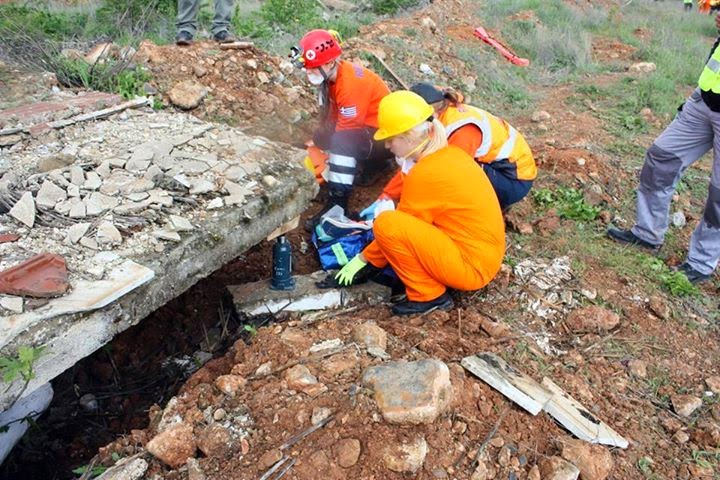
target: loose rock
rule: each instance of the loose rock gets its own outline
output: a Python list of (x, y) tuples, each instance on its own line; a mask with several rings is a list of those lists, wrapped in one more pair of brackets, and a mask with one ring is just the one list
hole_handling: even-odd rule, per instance
[(556, 456), (541, 459), (539, 463), (539, 471), (540, 475), (543, 480), (577, 480), (580, 474), (580, 470), (576, 466), (560, 457)]
[(271, 467), (280, 460), (283, 458), (283, 453), (278, 449), (274, 449), (269, 451), (262, 455), (258, 461), (258, 465), (261, 471), (265, 471)]
[(640, 62), (634, 64), (630, 66), (628, 70), (632, 72), (645, 73), (650, 73), (656, 71), (656, 64), (651, 62)]
[(54, 208), (57, 203), (67, 199), (66, 191), (47, 179), (43, 183), (36, 197), (36, 202), (38, 206), (49, 208)]
[(574, 332), (590, 331), (593, 332), (595, 331), (606, 332), (618, 326), (620, 322), (620, 317), (615, 313), (605, 308), (597, 306), (591, 306), (589, 307), (577, 309), (570, 313), (565, 321), (567, 326)]
[(314, 407), (312, 413), (311, 422), (314, 426), (318, 424), (327, 418), (332, 414), (332, 410), (328, 408), (324, 407)]
[(385, 351), (387, 347), (387, 332), (372, 322), (368, 322), (354, 327), (352, 334), (355, 341), (359, 343), (364, 344), (367, 348), (371, 348), (375, 347)]
[(453, 393), (449, 377), (449, 370), (446, 364), (438, 360), (431, 359), (412, 362), (389, 362), (383, 365), (368, 368), (363, 375), (363, 382), (373, 388), (375, 394), (374, 398), (386, 421), (397, 424), (415, 424), (432, 423), (439, 415), (445, 411), (452, 401)]
[(702, 400), (694, 396), (681, 394), (679, 395), (671, 395), (671, 401), (673, 406), (673, 410), (682, 417), (688, 417), (702, 405)]
[(531, 119), (532, 121), (537, 123), (550, 120), (551, 118), (550, 114), (546, 111), (540, 110), (542, 111), (537, 111), (532, 114)]
[(215, 384), (217, 388), (227, 395), (231, 396), (235, 396), (237, 392), (241, 389), (247, 384), (247, 380), (241, 376), (235, 375), (221, 375), (215, 380)]
[(633, 359), (628, 362), (628, 369), (631, 374), (639, 378), (647, 378), (647, 366), (646, 362), (637, 359)]
[(168, 93), (171, 103), (179, 107), (179, 108), (189, 110), (198, 107), (199, 105), (209, 92), (207, 88), (201, 84), (193, 80), (186, 80), (175, 85)]
[(385, 465), (389, 470), (400, 473), (415, 473), (423, 466), (428, 450), (427, 443), (423, 437), (418, 437), (412, 443), (391, 445), (386, 447), (383, 453), (383, 461)]
[(25, 192), (17, 203), (10, 209), (9, 213), (12, 217), (31, 228), (34, 226), (35, 216), (36, 212), (35, 207), (35, 203), (31, 192)]
[(705, 379), (705, 382), (708, 388), (715, 394), (720, 394), (720, 376), (713, 376)]
[(351, 438), (347, 438), (339, 441), (334, 447), (334, 454), (338, 465), (344, 468), (349, 468), (356, 464), (361, 454), (361, 442), (357, 439)]
[(207, 456), (221, 457), (225, 455), (230, 451), (231, 445), (231, 436), (227, 429), (217, 423), (213, 423), (212, 425), (200, 431), (197, 437), (197, 444), (199, 449)]
[(563, 445), (561, 456), (578, 467), (583, 480), (603, 480), (607, 478), (614, 466), (614, 462), (611, 454), (607, 448), (597, 444), (590, 444), (584, 441), (576, 439), (569, 439)]
[(188, 480), (205, 480), (206, 476), (204, 472), (197, 459), (193, 458), (188, 458), (187, 464)]
[(96, 240), (99, 245), (117, 245), (122, 243), (122, 235), (112, 222), (107, 222), (107, 221), (100, 224), (97, 229)]
[(159, 434), (149, 441), (146, 447), (149, 452), (172, 468), (178, 468), (187, 462), (187, 458), (194, 456), (197, 448), (196, 442), (193, 436), (193, 429), (190, 425), (180, 424), (170, 428)]

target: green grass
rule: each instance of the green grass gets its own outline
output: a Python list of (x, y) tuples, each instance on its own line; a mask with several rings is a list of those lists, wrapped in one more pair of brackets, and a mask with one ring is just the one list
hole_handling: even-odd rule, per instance
[(590, 205), (586, 202), (582, 193), (576, 189), (561, 186), (553, 189), (547, 188), (542, 188), (537, 190), (533, 190), (532, 196), (535, 202), (540, 206), (546, 208), (555, 208), (559, 216), (562, 218), (584, 222), (592, 221), (596, 219), (600, 212), (600, 208), (595, 206)]

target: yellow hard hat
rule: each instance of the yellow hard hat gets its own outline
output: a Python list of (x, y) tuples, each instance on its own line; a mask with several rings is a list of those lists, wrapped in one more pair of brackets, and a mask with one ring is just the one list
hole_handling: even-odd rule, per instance
[(373, 136), (375, 140), (383, 140), (406, 132), (419, 125), (430, 118), (434, 114), (434, 109), (420, 96), (413, 92), (405, 90), (401, 90), (389, 94), (380, 101), (378, 109), (378, 129)]

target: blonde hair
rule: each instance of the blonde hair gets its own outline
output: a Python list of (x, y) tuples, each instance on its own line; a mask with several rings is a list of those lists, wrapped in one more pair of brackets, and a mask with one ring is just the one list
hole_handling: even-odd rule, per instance
[(426, 121), (406, 132), (400, 135), (410, 140), (417, 140), (418, 142), (428, 139), (430, 139), (418, 155), (418, 159), (436, 152), (444, 148), (448, 145), (447, 141), (445, 128), (439, 120), (433, 118), (432, 121)]

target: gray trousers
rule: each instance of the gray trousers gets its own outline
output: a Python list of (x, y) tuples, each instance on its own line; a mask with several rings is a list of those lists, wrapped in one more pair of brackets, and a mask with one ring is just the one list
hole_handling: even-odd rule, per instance
[[(178, 14), (176, 20), (176, 26), (178, 32), (184, 31), (194, 35), (197, 28), (197, 15), (201, 4), (201, 0), (178, 0)], [(215, 35), (223, 31), (227, 31), (230, 23), (233, 12), (234, 0), (214, 0), (214, 16), (212, 26), (212, 34)]]
[(701, 98), (700, 91), (696, 90), (685, 103), (683, 109), (647, 151), (640, 178), (640, 184), (637, 194), (637, 219), (632, 231), (639, 238), (655, 245), (662, 244), (668, 227), (670, 203), (678, 181), (687, 168), (712, 148), (714, 152), (713, 165), (708, 194), (703, 217), (696, 228), (691, 238), (687, 261), (692, 268), (704, 274), (711, 274), (717, 266), (720, 255), (720, 112), (712, 112)]

